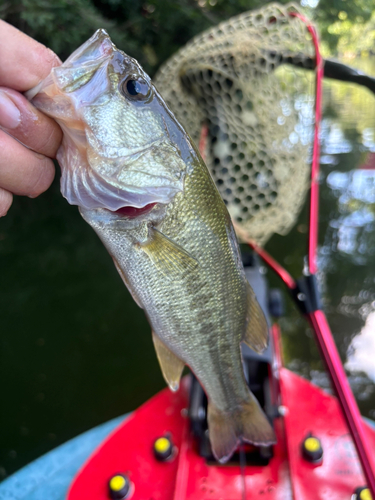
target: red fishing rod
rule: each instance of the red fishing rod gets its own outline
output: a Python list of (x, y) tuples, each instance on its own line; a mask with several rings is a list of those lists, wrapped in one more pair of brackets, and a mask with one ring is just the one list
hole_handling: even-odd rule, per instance
[[(269, 254), (262, 248), (248, 238), (245, 231), (234, 223), (237, 234), (260, 256), (281, 279), (291, 292), (294, 299), (312, 326), (318, 344), (330, 376), (334, 390), (338, 399), (357, 451), (367, 483), (373, 499), (375, 499), (375, 473), (372, 461), (372, 454), (369, 448), (362, 418), (350, 387), (330, 328), (322, 308), (316, 279), (317, 267), (316, 261), (318, 241), (319, 202), (319, 168), (320, 150), (319, 137), (321, 117), (322, 93), (322, 81), (324, 74), (324, 62), (320, 54), (318, 37), (315, 29), (308, 20), (297, 12), (290, 12), (290, 16), (300, 19), (306, 26), (312, 38), (315, 50), (316, 89), (315, 94), (315, 121), (310, 186), (309, 221), (308, 250), (308, 271), (304, 277), (296, 280)], [(203, 157), (206, 149), (208, 134), (208, 128), (205, 124), (202, 128), (199, 149)]]
[(310, 281), (315, 289), (317, 300), (313, 300), (313, 310), (307, 312), (307, 317), (314, 331), (322, 354), (329, 372), (334, 389), (340, 403), (346, 421), (355, 444), (365, 477), (373, 498), (375, 499), (375, 474), (372, 462), (372, 454), (369, 448), (362, 418), (355, 399), (348, 382), (341, 360), (325, 315), (321, 308), (316, 285), (316, 278), (317, 266), (316, 259), (318, 242), (319, 186), (318, 178), (319, 174), (320, 147), (319, 136), (321, 117), (322, 91), (322, 81), (324, 74), (323, 60), (320, 54), (318, 37), (315, 29), (304, 17), (296, 13), (291, 13), (296, 17), (300, 18), (306, 25), (314, 43), (316, 58), (316, 100), (313, 154), (311, 172), (308, 253), (308, 268)]

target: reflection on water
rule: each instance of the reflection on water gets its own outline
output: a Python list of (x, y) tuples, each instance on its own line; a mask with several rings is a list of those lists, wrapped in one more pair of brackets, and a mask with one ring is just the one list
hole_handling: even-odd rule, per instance
[[(0, 452), (0, 477), (10, 473), (50, 449), (85, 430), (136, 407), (164, 386), (152, 344), (149, 327), (142, 311), (135, 305), (116, 272), (110, 257), (92, 230), (80, 217), (75, 207), (71, 207), (62, 199), (56, 181), (51, 190), (36, 200), (17, 199), (8, 216), (0, 222), (0, 293), (1, 315), (0, 374), (2, 382), (2, 402), (6, 411), (0, 412), (1, 439)], [(350, 380), (363, 415), (375, 417), (374, 371), (370, 358), (360, 353), (374, 347), (375, 325), (375, 171), (371, 154), (375, 152), (375, 98), (370, 92), (351, 84), (327, 81), (324, 93), (324, 119), (321, 132), (322, 154), (319, 276), (327, 316), (342, 358), (351, 374)], [(329, 381), (324, 371), (311, 330), (289, 300), (287, 316), (281, 319), (285, 357), (288, 366), (321, 386), (329, 388)], [(296, 277), (301, 274), (306, 247), (306, 207), (289, 235), (272, 237), (266, 248)], [(375, 75), (375, 63), (367, 61), (368, 67), (362, 70)], [(278, 280), (268, 271), (271, 286), (280, 286)]]
[[(345, 367), (349, 370), (355, 372), (363, 372), (375, 383), (375, 311), (371, 311), (368, 315), (364, 326), (358, 334), (351, 341), (348, 351), (348, 358)], [(375, 310), (375, 302), (373, 306)]]
[[(375, 96), (369, 91), (358, 86), (327, 80), (324, 84), (324, 116), (321, 128), (321, 187), (319, 241), (320, 245), (318, 258), (320, 270), (318, 277), (323, 295), (325, 310), (343, 361), (349, 371), (349, 380), (356, 395), (362, 414), (375, 418), (375, 399), (373, 374), (375, 370), (375, 327), (373, 318), (375, 304)], [(285, 353), (288, 366), (329, 391), (330, 384), (321, 361), (311, 329), (288, 302), (288, 316), (281, 320)], [(277, 235), (269, 242), (268, 249), (281, 260), (296, 277), (301, 274), (303, 256), (306, 250), (303, 226), (307, 214), (305, 210), (293, 231), (283, 239)], [(375, 60), (350, 62), (369, 74), (375, 75)], [(373, 346), (372, 355), (365, 356), (361, 350)], [(278, 283), (271, 276), (271, 284)]]
[(373, 225), (375, 216), (374, 205), (375, 207), (375, 170), (363, 170), (360, 165), (359, 170), (347, 172), (332, 171), (327, 178), (327, 184), (329, 188), (333, 190), (338, 199), (338, 207), (341, 215), (338, 219), (331, 219), (330, 226), (337, 231), (337, 250), (353, 255), (357, 254), (357, 260), (359, 264), (361, 260), (365, 265), (367, 255), (372, 254), (369, 246), (371, 242)]
[[(332, 122), (332, 120), (328, 119), (323, 119), (321, 127), (321, 136), (324, 140), (323, 147), (322, 146), (321, 151), (324, 161), (327, 157), (334, 161), (334, 155), (348, 153), (352, 151), (352, 145), (350, 141), (345, 138), (345, 135), (339, 123)], [(324, 163), (331, 163), (328, 161)]]

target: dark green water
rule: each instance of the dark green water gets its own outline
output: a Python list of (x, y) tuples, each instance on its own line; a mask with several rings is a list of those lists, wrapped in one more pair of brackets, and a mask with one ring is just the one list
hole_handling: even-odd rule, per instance
[[(135, 408), (164, 386), (154, 353), (149, 328), (142, 311), (135, 305), (116, 272), (111, 259), (90, 227), (81, 219), (76, 208), (69, 206), (60, 194), (57, 179), (49, 191), (36, 200), (18, 198), (6, 218), (0, 220), (0, 365), (2, 389), (0, 420), (0, 477), (5, 477), (35, 458), (89, 428)], [(320, 224), (320, 277), (327, 315), (344, 363), (352, 337), (362, 332), (353, 363), (366, 372), (351, 373), (350, 380), (362, 413), (375, 418), (375, 298), (375, 170), (360, 170), (375, 147), (375, 97), (368, 91), (349, 84), (327, 82), (325, 89), (325, 107), (322, 135), (321, 215)], [(329, 386), (311, 331), (289, 301), (287, 315), (281, 322), (286, 363), (292, 369), (325, 387)], [(273, 236), (266, 248), (296, 276), (300, 276), (306, 247), (306, 206), (294, 229), (285, 237)], [(366, 61), (366, 71), (375, 75), (375, 61)], [(271, 285), (278, 285), (277, 279), (268, 272)], [(367, 319), (367, 334), (363, 329)]]

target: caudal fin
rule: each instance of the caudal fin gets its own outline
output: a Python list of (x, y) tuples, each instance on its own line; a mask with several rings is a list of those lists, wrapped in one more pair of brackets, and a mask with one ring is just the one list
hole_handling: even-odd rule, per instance
[(241, 440), (256, 445), (269, 445), (276, 442), (276, 436), (267, 418), (254, 397), (250, 402), (245, 404), (240, 408), (230, 413), (226, 413), (219, 410), (209, 402), (208, 407), (208, 424), (209, 434), (212, 450), (215, 457), (219, 462), (224, 463), (230, 458)]

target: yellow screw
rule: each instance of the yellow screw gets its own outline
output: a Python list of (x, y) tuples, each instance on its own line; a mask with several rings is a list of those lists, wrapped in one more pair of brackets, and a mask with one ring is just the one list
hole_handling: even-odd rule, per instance
[(319, 441), (317, 438), (313, 437), (308, 437), (304, 442), (304, 446), (306, 450), (310, 452), (314, 452), (320, 449), (321, 446)]
[(161, 437), (157, 439), (154, 444), (154, 448), (157, 453), (163, 453), (167, 452), (171, 445), (170, 441), (165, 437)]
[(360, 492), (359, 497), (360, 500), (372, 500), (372, 496), (369, 489), (367, 487)]
[(112, 477), (109, 483), (109, 486), (112, 491), (116, 491), (117, 492), (124, 488), (126, 482), (125, 478), (119, 475), (115, 475), (117, 476)]

